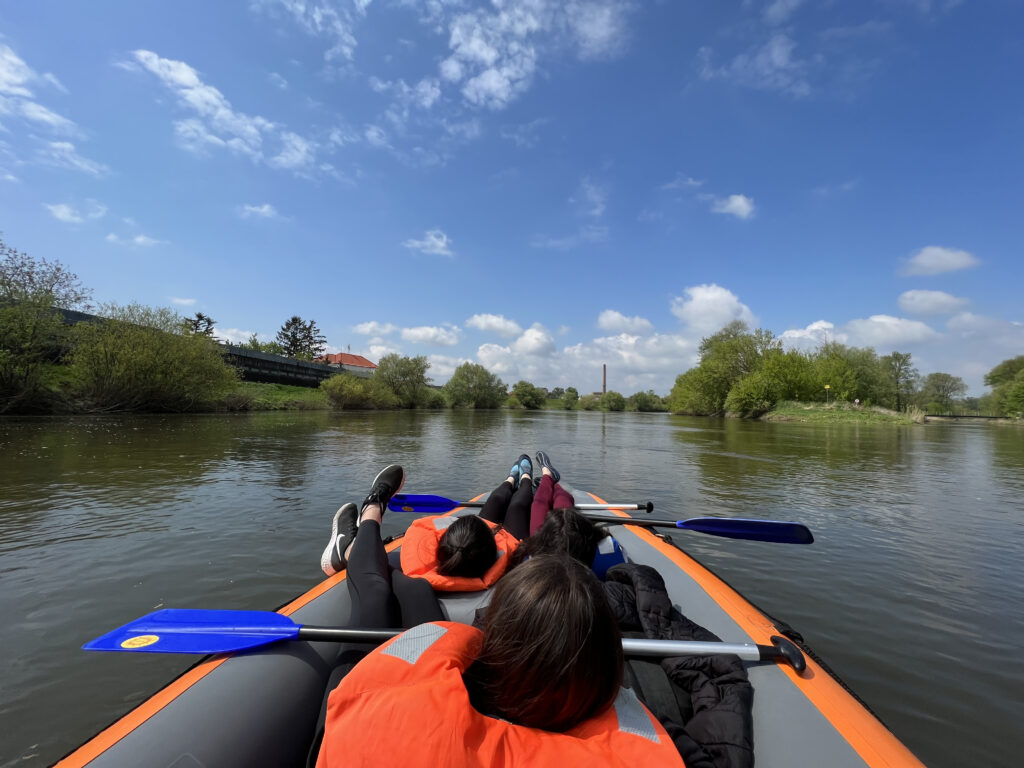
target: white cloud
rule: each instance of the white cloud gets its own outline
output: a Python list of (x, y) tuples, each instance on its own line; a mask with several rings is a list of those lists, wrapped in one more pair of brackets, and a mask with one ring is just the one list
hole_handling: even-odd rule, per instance
[(106, 165), (86, 158), (78, 154), (74, 144), (64, 141), (46, 142), (44, 146), (37, 151), (37, 157), (40, 162), (57, 167), (79, 171), (97, 177), (106, 175), (110, 170)]
[(925, 290), (907, 290), (899, 296), (898, 302), (901, 309), (909, 314), (918, 315), (950, 314), (959, 311), (969, 304), (968, 299), (956, 297), (943, 291)]
[(505, 338), (512, 338), (522, 334), (522, 328), (515, 322), (501, 315), (489, 314), (475, 314), (466, 321), (465, 326), (487, 332), (493, 332)]
[(47, 73), (40, 75), (27, 64), (7, 45), (0, 43), (0, 114), (14, 115), (58, 133), (77, 134), (78, 130), (74, 122), (62, 116), (35, 100), (35, 95), (31, 87), (37, 83), (45, 86), (51, 86), (66, 94), (67, 90), (53, 74)]
[(661, 185), (661, 190), (679, 190), (696, 188), (702, 186), (704, 182), (693, 178), (681, 172), (677, 172), (675, 177), (672, 180)]
[(510, 348), (496, 344), (487, 343), (480, 346), (477, 351), (477, 358), (480, 364), (493, 373), (506, 378), (510, 377), (514, 378), (518, 375), (519, 367)]
[(502, 128), (500, 134), (502, 138), (512, 141), (518, 148), (527, 149), (536, 146), (539, 140), (539, 132), (541, 127), (550, 122), (549, 118), (537, 118), (527, 123), (514, 126), (506, 126)]
[(721, 79), (740, 85), (765, 90), (776, 90), (798, 98), (811, 95), (811, 87), (807, 77), (807, 64), (792, 55), (797, 44), (786, 35), (781, 33), (773, 36), (762, 46), (736, 56), (729, 65), (715, 68), (711, 63), (712, 51), (707, 47), (701, 48), (697, 54), (701, 65), (701, 77), (706, 80)]
[(952, 249), (938, 246), (928, 246), (923, 248), (910, 258), (903, 273), (910, 275), (931, 275), (961, 270), (976, 266), (981, 262), (969, 251)]
[(331, 61), (339, 58), (349, 61), (353, 59), (357, 43), (353, 30), (365, 13), (370, 0), (255, 0), (250, 4), (250, 8), (257, 11), (265, 9), (275, 10), (281, 8), (310, 36), (327, 38), (332, 46), (324, 53), (324, 60)]
[(255, 217), (269, 219), (281, 218), (275, 207), (269, 203), (264, 203), (259, 205), (251, 204), (243, 204), (236, 209), (240, 217), (245, 218)]
[(577, 233), (562, 237), (536, 236), (531, 242), (531, 247), (558, 250), (570, 250), (585, 244), (595, 244), (607, 242), (609, 231), (607, 226), (599, 225), (587, 225), (580, 228)]
[(108, 210), (106, 206), (92, 199), (88, 199), (84, 208), (81, 212), (76, 208), (68, 204), (45, 204), (45, 206), (57, 220), (67, 223), (81, 223), (87, 219), (95, 220), (103, 217)]
[(434, 346), (453, 346), (459, 342), (458, 328), (454, 327), (426, 326), (406, 328), (401, 329), (401, 338), (405, 341)]
[(120, 237), (114, 233), (110, 233), (105, 238), (108, 242), (120, 245), (132, 245), (142, 247), (150, 247), (163, 244), (167, 244), (168, 241), (153, 238), (143, 234), (139, 234), (126, 239)]
[(596, 2), (584, 2), (580, 0), (570, 0), (563, 5), (567, 23), (578, 49), (578, 54), (581, 59), (600, 59), (613, 57), (624, 49), (626, 42), (626, 14), (629, 6), (625, 3), (615, 0), (607, 0)]
[(283, 146), (279, 154), (270, 159), (269, 163), (272, 167), (292, 170), (307, 169), (315, 162), (315, 144), (292, 132), (286, 131), (280, 135)]
[(388, 148), (390, 145), (386, 132), (381, 128), (375, 125), (369, 125), (365, 128), (364, 137), (371, 146), (379, 148)]
[(396, 347), (380, 343), (381, 344), (371, 344), (369, 347), (369, 355), (370, 359), (379, 361), (381, 358), (387, 355), (400, 353), (400, 350)]
[(672, 300), (671, 311), (693, 331), (704, 336), (712, 334), (734, 320), (740, 320), (752, 327), (756, 325), (756, 318), (748, 307), (739, 301), (738, 297), (727, 289), (716, 284), (704, 284), (688, 287), (684, 290), (685, 298), (677, 297)]
[(379, 337), (388, 335), (398, 330), (397, 326), (390, 323), (382, 323), (375, 321), (370, 321), (355, 325), (353, 331), (358, 334), (362, 335)]
[(541, 323), (535, 323), (510, 345), (511, 351), (519, 355), (540, 356), (550, 356), (555, 353), (556, 347), (551, 333)]
[(196, 304), (197, 300), (196, 298), (190, 298), (170, 297), (170, 300), (173, 304), (181, 306), (192, 306)]
[(431, 354), (427, 356), (430, 367), (428, 372), (430, 377), (436, 381), (441, 380), (446, 380), (451, 377), (455, 370), (461, 365), (467, 362), (472, 362), (471, 358), (447, 356), (443, 355)]
[(725, 198), (712, 197), (704, 196), (711, 200), (711, 209), (713, 213), (727, 214), (732, 215), (740, 219), (745, 220), (751, 218), (755, 212), (755, 205), (753, 199), (741, 194), (732, 194)]
[(569, 200), (579, 206), (586, 215), (599, 219), (605, 212), (610, 192), (610, 188), (608, 184), (595, 181), (589, 176), (585, 176), (581, 181), (577, 193)]
[[(254, 333), (253, 331), (234, 328), (225, 328), (217, 326), (214, 331), (215, 338), (225, 343), (238, 345), (246, 342), (251, 338)], [(271, 341), (270, 337), (264, 334), (259, 334), (258, 339), (265, 341)]]
[(601, 312), (598, 319), (598, 327), (604, 330), (615, 332), (616, 331), (643, 335), (653, 331), (653, 326), (649, 320), (638, 316), (628, 317), (617, 311), (608, 309)]
[(803, 2), (803, 0), (773, 0), (765, 9), (763, 13), (764, 20), (769, 24), (774, 25), (778, 25), (787, 21), (789, 17)]
[(407, 248), (431, 255), (439, 255), (451, 257), (455, 255), (451, 248), (452, 242), (446, 234), (440, 229), (433, 229), (425, 232), (422, 240), (410, 239), (405, 241), (401, 244)]
[(845, 333), (837, 332), (834, 324), (824, 320), (818, 320), (801, 329), (792, 329), (784, 331), (779, 338), (786, 347), (808, 350), (814, 349), (826, 342), (833, 342), (846, 343), (848, 338)]
[(271, 72), (268, 76), (268, 81), (283, 91), (284, 90), (288, 89), (288, 80), (276, 72)]
[(843, 326), (852, 344), (859, 346), (871, 346), (876, 348), (880, 354), (885, 354), (893, 347), (930, 341), (937, 338), (938, 334), (931, 327), (920, 321), (886, 315), (873, 315), (868, 318), (851, 320)]

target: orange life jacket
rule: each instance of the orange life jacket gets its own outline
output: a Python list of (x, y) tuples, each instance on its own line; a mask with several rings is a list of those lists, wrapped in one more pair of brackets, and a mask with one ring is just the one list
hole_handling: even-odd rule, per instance
[(585, 766), (589, 768), (657, 768), (684, 765), (669, 735), (629, 689), (622, 689), (614, 704), (603, 713), (563, 733), (550, 732), (483, 715), (472, 707), (462, 675), (479, 651), (483, 633), (470, 626), (446, 621), (419, 625), (381, 646), (356, 665), (329, 696), (324, 736), (316, 768), (379, 768), (384, 765), (400, 765), (406, 768), (491, 768), (495, 766)]
[(498, 553), (497, 561), (480, 577), (445, 576), (439, 573), (438, 545), (448, 526), (459, 518), (451, 517), (417, 518), (405, 533), (401, 550), (401, 569), (407, 576), (425, 578), (436, 591), (472, 592), (485, 590), (494, 585), (507, 569), (509, 557), (519, 543), (516, 538), (493, 522), (484, 520), (494, 532)]

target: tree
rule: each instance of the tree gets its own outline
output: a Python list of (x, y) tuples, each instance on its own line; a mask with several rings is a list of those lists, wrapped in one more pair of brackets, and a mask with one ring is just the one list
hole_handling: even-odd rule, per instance
[(562, 399), (565, 394), (565, 390), (561, 387), (555, 387), (549, 391), (547, 395), (548, 399)]
[(546, 398), (544, 392), (528, 381), (522, 380), (513, 385), (512, 392), (524, 409), (535, 410), (541, 408)]
[(638, 392), (632, 395), (628, 399), (628, 409), (639, 412), (654, 412), (667, 410), (667, 406), (664, 399), (658, 395), (651, 389), (646, 392)]
[(600, 397), (600, 406), (603, 410), (612, 411), (624, 411), (626, 407), (626, 399), (622, 394), (615, 391), (607, 391)]
[(900, 411), (904, 410), (908, 397), (912, 392), (918, 378), (918, 372), (912, 363), (912, 357), (910, 353), (895, 352), (880, 358), (881, 369), (889, 388), (889, 392), (895, 396), (895, 410)]
[(324, 391), (336, 410), (369, 410), (397, 408), (399, 404), (396, 396), (379, 381), (373, 378), (367, 379), (343, 372), (320, 383), (320, 389)]
[(282, 346), (284, 356), (300, 359), (311, 360), (322, 355), (326, 348), (326, 340), (312, 319), (307, 322), (298, 316), (293, 316), (284, 323), (276, 336), (276, 342)]
[(940, 406), (940, 410), (947, 411), (952, 409), (954, 398), (961, 398), (966, 394), (967, 386), (961, 378), (947, 373), (938, 372), (927, 375), (923, 380), (919, 397), (919, 402), (926, 404), (936, 404)]
[(500, 407), (506, 397), (506, 386), (497, 376), (478, 364), (467, 362), (458, 367), (442, 389), (452, 407), (466, 406), (479, 409), (491, 409)]
[(258, 339), (257, 334), (253, 333), (246, 342), (239, 345), (242, 348), (264, 353), (284, 356), (284, 348), (277, 341), (262, 342)]
[(202, 334), (192, 335), (184, 332), (182, 318), (171, 310), (133, 304), (125, 306), (109, 305), (100, 310), (106, 319), (102, 322), (84, 322), (76, 324), (72, 331), (74, 342), (70, 356), (74, 398), (88, 410), (178, 412), (201, 409), (225, 396), (238, 382), (237, 370), (225, 363), (216, 342)]
[(83, 287), (77, 275), (67, 270), (60, 262), (33, 258), (8, 246), (0, 237), (0, 301), (49, 301), (50, 305), (67, 309), (91, 310), (91, 291)]
[(0, 413), (48, 412), (59, 399), (56, 389), (58, 375), (58, 361), (66, 349), (67, 327), (48, 299), (25, 299), (12, 304), (0, 304)]
[(562, 406), (564, 410), (571, 410), (575, 408), (580, 398), (577, 388), (572, 387), (567, 387), (562, 398)]
[(406, 357), (393, 353), (382, 357), (373, 375), (374, 379), (379, 382), (397, 398), (400, 406), (404, 408), (413, 408), (420, 404), (424, 395), (423, 391), (430, 380), (425, 375), (430, 366), (426, 356)]
[(196, 312), (194, 316), (183, 321), (183, 326), (187, 333), (195, 335), (204, 335), (211, 338), (213, 337), (213, 331), (216, 321), (211, 317), (201, 312)]
[(1012, 382), (1020, 371), (1024, 370), (1024, 354), (1016, 357), (1002, 361), (987, 373), (984, 377), (984, 383), (989, 386), (994, 388)]

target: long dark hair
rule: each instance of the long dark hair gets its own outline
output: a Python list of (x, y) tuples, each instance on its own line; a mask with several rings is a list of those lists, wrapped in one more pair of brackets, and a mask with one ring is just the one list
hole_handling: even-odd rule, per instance
[(557, 732), (566, 731), (604, 711), (614, 700), (621, 684), (623, 664), (620, 632), (600, 582), (589, 568), (566, 556), (536, 556), (499, 580), (488, 609), (481, 652), (465, 675), (474, 705), (482, 711), (517, 724)]
[(511, 557), (509, 567), (512, 568), (532, 557), (543, 554), (566, 554), (589, 567), (593, 564), (599, 543), (608, 533), (597, 526), (576, 510), (570, 508), (552, 510), (538, 530), (518, 547)]
[(475, 515), (461, 517), (449, 526), (439, 541), (437, 550), (438, 572), (445, 576), (482, 577), (498, 558), (497, 547), (494, 535), (487, 523)]

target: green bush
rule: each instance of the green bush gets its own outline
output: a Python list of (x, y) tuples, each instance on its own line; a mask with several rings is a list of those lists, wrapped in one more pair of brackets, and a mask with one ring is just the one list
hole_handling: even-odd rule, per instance
[(447, 407), (448, 403), (443, 391), (429, 387), (424, 387), (421, 391), (417, 407), (427, 409), (443, 409)]
[(600, 408), (600, 396), (595, 394), (588, 394), (579, 398), (577, 405), (578, 409), (586, 411), (599, 410)]
[(645, 392), (637, 392), (629, 397), (627, 403), (627, 409), (640, 412), (652, 412), (665, 411), (668, 409), (665, 400), (651, 390)]
[(183, 334), (181, 317), (170, 310), (133, 305), (123, 306), (111, 305), (103, 309), (106, 319), (101, 322), (79, 323), (72, 330), (73, 348), (69, 357), (74, 380), (73, 395), (84, 410), (111, 410), (165, 412), (181, 412), (203, 409), (222, 399), (238, 384), (237, 370), (225, 363), (215, 342), (203, 335)]
[(600, 399), (600, 406), (602, 410), (611, 411), (624, 411), (626, 407), (626, 398), (621, 394), (614, 391), (608, 391), (603, 394)]
[(578, 402), (580, 398), (578, 391), (573, 387), (568, 387), (565, 392), (562, 398), (562, 408), (565, 410), (572, 410), (577, 407)]
[(546, 397), (544, 392), (529, 382), (522, 380), (514, 385), (512, 389), (513, 396), (516, 397), (521, 406), (526, 409), (533, 410), (540, 409), (544, 404)]
[(395, 409), (400, 406), (399, 399), (376, 378), (362, 378), (351, 374), (341, 373), (321, 382), (320, 389), (325, 392), (333, 407), (338, 410), (374, 410)]
[(393, 394), (401, 408), (414, 408), (419, 404), (423, 396), (423, 392), (430, 380), (426, 375), (430, 365), (425, 356), (407, 357), (392, 353), (381, 358), (373, 375), (374, 380)]
[(502, 380), (479, 364), (467, 362), (458, 367), (442, 389), (451, 407), (463, 406), (481, 409), (491, 409), (500, 407), (506, 399), (506, 387)]
[(732, 387), (726, 401), (726, 411), (747, 417), (757, 417), (771, 410), (779, 399), (778, 392), (770, 376), (764, 370), (745, 375)]
[(53, 410), (60, 400), (58, 385), (60, 374), (57, 362), (65, 351), (67, 340), (67, 329), (48, 297), (22, 300), (16, 304), (0, 305), (0, 413), (41, 413)]

